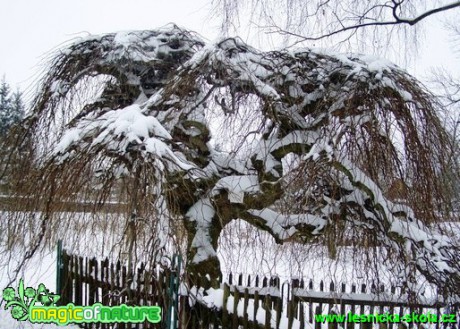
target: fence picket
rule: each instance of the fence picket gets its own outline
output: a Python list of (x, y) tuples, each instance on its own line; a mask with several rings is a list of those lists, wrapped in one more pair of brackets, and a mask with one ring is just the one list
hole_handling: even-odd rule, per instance
[(93, 258), (89, 260), (88, 265), (88, 274), (87, 281), (88, 279), (89, 299), (89, 304), (87, 305), (92, 305), (96, 302), (97, 298), (97, 293), (96, 282), (97, 274), (96, 259)]
[(259, 294), (257, 290), (256, 290), (254, 294), (254, 303), (253, 320), (255, 322), (257, 322), (257, 314), (259, 306)]
[(222, 311), (222, 323), (223, 327), (228, 327), (228, 313), (227, 306), (228, 298), (230, 295), (230, 286), (224, 282), (223, 304)]
[[(323, 312), (323, 304), (324, 303), (320, 302), (317, 307), (316, 309), (316, 313), (317, 315), (321, 315)], [(319, 286), (319, 290), (320, 292), (324, 292), (324, 284), (323, 280), (321, 280)], [(321, 323), (315, 321), (315, 328), (319, 329), (320, 327), (321, 329)]]
[(249, 290), (250, 289), (246, 288), (244, 290), (244, 297), (243, 316), (243, 328), (248, 328), (248, 314), (249, 296)]
[[(366, 304), (362, 303), (360, 305), (360, 314), (365, 314), (365, 305)], [(362, 284), (361, 287), (361, 293), (364, 294), (366, 293), (366, 288), (367, 288), (366, 284)], [(368, 329), (364, 327), (366, 326), (365, 325), (362, 321), (359, 325), (360, 328), (363, 329)]]
[(102, 304), (107, 305), (108, 305), (109, 300), (109, 296), (108, 295), (110, 290), (108, 286), (109, 279), (108, 266), (108, 258), (105, 258), (101, 263), (101, 280), (100, 284), (101, 288), (101, 300)]
[(272, 315), (271, 313), (272, 307), (272, 303), (270, 294), (267, 294), (264, 299), (265, 309), (265, 329), (270, 329), (271, 327), (271, 319)]
[(234, 292), (234, 297), (232, 321), (232, 328), (234, 329), (238, 329), (238, 307), (239, 297), (239, 293), (238, 289), (235, 289)]
[(65, 305), (71, 301), (70, 295), (69, 297), (68, 291), (72, 289), (73, 285), (73, 283), (72, 279), (69, 275), (73, 272), (68, 270), (72, 267), (70, 267), (70, 263), (71, 259), (68, 254), (64, 251), (62, 251), (62, 259), (61, 278), (61, 282), (62, 286), (61, 287), (57, 287), (58, 294), (60, 294), (61, 298), (58, 305)]
[(114, 295), (113, 297), (114, 292), (117, 288), (116, 287), (116, 282), (115, 275), (116, 277), (114, 265), (112, 262), (110, 265), (110, 291), (111, 291), (109, 295), (110, 296), (111, 304), (109, 305), (117, 305), (115, 304), (114, 303)]
[[(275, 304), (274, 308), (276, 312), (276, 327), (278, 328), (280, 325), (282, 312), (283, 302), (283, 295), (279, 296), (281, 297), (275, 299)], [(279, 291), (279, 278), (277, 284)]]
[(83, 276), (85, 275), (83, 263), (84, 263), (82, 256), (74, 259), (76, 268), (77, 268), (76, 272), (76, 285), (75, 294), (76, 292), (75, 300), (78, 305), (87, 305), (87, 301), (84, 298), (84, 291), (85, 285), (83, 280)]
[(299, 317), (300, 325), (302, 328), (305, 327), (305, 318), (304, 309), (304, 305), (303, 303), (299, 303), (299, 307), (298, 305), (299, 311)]
[[(346, 312), (346, 305), (343, 299), (344, 298), (341, 298), (340, 303), (340, 314), (345, 314)], [(341, 286), (341, 290), (342, 296), (346, 291), (346, 284), (342, 282)]]
[[(317, 305), (315, 313), (317, 315), (322, 314), (322, 308), (323, 307), (319, 306), (323, 304), (318, 304), (320, 305)], [(316, 322), (314, 322), (315, 325), (315, 329), (319, 329), (321, 328), (321, 324), (322, 323), (314, 321)]]

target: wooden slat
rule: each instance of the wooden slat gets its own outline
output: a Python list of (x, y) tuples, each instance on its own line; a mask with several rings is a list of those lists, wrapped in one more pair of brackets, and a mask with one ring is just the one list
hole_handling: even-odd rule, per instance
[(272, 316), (271, 312), (272, 306), (271, 297), (270, 295), (266, 295), (264, 299), (265, 311), (265, 329), (270, 329), (271, 327), (271, 316)]
[(87, 305), (87, 303), (86, 299), (84, 295), (84, 281), (83, 279), (85, 275), (84, 268), (84, 261), (83, 257), (74, 257), (76, 272), (76, 282), (75, 297), (75, 301), (76, 305)]
[(248, 318), (248, 314), (249, 296), (249, 291), (247, 288), (244, 290), (244, 294), (243, 299), (244, 299), (243, 304), (244, 302), (243, 310), (244, 314), (243, 315), (243, 328), (248, 328), (248, 322), (249, 324)]
[(239, 295), (239, 291), (237, 290), (235, 290), (234, 295), (233, 311), (232, 318), (232, 328), (234, 329), (238, 329), (238, 305), (240, 297)]
[(223, 305), (222, 314), (222, 324), (224, 328), (228, 328), (229, 326), (229, 318), (228, 314), (227, 305), (228, 298), (230, 295), (230, 288), (228, 284), (224, 283)]

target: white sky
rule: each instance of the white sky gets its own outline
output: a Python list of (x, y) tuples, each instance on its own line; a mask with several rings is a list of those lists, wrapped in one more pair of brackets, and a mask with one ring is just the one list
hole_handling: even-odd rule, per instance
[(33, 75), (37, 72), (43, 55), (63, 42), (81, 35), (107, 33), (123, 30), (154, 29), (173, 22), (180, 26), (196, 31), (205, 37), (214, 39), (217, 34), (217, 23), (210, 24), (210, 14), (209, 1), (205, 0), (75, 0), (0, 0), (0, 75), (6, 74), (6, 80), (13, 86), (19, 86), (22, 90), (34, 81)]
[[(68, 40), (83, 35), (113, 32), (121, 30), (154, 29), (171, 22), (199, 33), (206, 38), (212, 40), (218, 36), (218, 19), (213, 19), (210, 9), (210, 0), (72, 0), (0, 0), (0, 75), (5, 74), (7, 81), (14, 87), (19, 87), (23, 90), (30, 86), (36, 79), (42, 57), (53, 48)], [(451, 50), (452, 46), (447, 31), (440, 29), (439, 18), (433, 17), (425, 21), (426, 38), (418, 54), (413, 67), (408, 68), (409, 72), (420, 78), (424, 77), (431, 66), (447, 65), (450, 71), (460, 74), (460, 44), (456, 54)]]

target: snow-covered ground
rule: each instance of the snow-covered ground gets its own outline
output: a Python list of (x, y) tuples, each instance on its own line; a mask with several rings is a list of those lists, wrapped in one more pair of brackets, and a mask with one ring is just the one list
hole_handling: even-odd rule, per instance
[[(63, 213), (57, 220), (67, 220), (68, 224), (67, 229), (58, 231), (49, 236), (51, 242), (42, 250), (38, 251), (26, 264), (18, 274), (14, 282), (10, 283), (14, 276), (15, 270), (23, 258), (25, 252), (6, 251), (5, 240), (0, 239), (0, 292), (9, 285), (17, 290), (19, 279), (23, 279), (26, 286), (37, 288), (42, 282), (50, 292), (56, 293), (56, 272), (57, 246), (54, 242), (58, 239), (63, 239), (66, 250), (84, 256), (94, 256), (101, 258), (109, 254), (109, 246), (114, 245), (119, 238), (118, 231), (123, 230), (123, 226), (116, 222), (112, 214), (105, 214), (93, 221), (88, 220), (84, 214), (73, 213), (73, 217)], [(28, 322), (19, 322), (12, 318), (9, 310), (4, 310), (5, 302), (0, 305), (0, 329), (18, 329), (22, 328), (41, 329), (56, 328), (69, 329), (79, 328), (75, 326), (58, 326), (50, 324), (32, 324)], [(39, 224), (36, 216), (27, 214), (23, 217), (16, 217), (18, 221), (27, 220), (30, 225), (31, 230), (38, 230)], [(16, 241), (20, 243), (29, 238), (20, 236), (20, 232), (15, 232)], [(0, 213), (0, 218), (5, 222), (8, 213)], [(80, 227), (78, 232), (68, 228)]]
[[(327, 248), (318, 246), (311, 246), (307, 247), (292, 243), (281, 246), (276, 244), (271, 236), (252, 227), (245, 222), (237, 220), (232, 222), (226, 229), (220, 239), (218, 253), (224, 277), (231, 271), (234, 275), (234, 284), (238, 274), (257, 274), (262, 277), (278, 276), (282, 283), (293, 278), (313, 279), (315, 290), (323, 279), (327, 288), (331, 280), (337, 283), (346, 282), (349, 289), (351, 282), (356, 283), (368, 282), (373, 278), (368, 268), (361, 267), (364, 263), (363, 253), (349, 248), (339, 249), (336, 259), (330, 259)], [(43, 283), (52, 292), (56, 292), (56, 248), (50, 247), (45, 251), (39, 252), (30, 260), (25, 269), (20, 272), (17, 279), (12, 285), (15, 289), (19, 278), (23, 278), (26, 286), (37, 287), (39, 283)], [(88, 226), (87, 234), (76, 235), (71, 232), (62, 233), (60, 237), (67, 238), (67, 248), (83, 255), (91, 255), (106, 256), (110, 245), (120, 238), (114, 230), (112, 236), (103, 235), (99, 230), (92, 226)], [(51, 325), (33, 325), (27, 322), (18, 322), (11, 317), (9, 310), (4, 310), (4, 302), (0, 310), (0, 329), (39, 328), (77, 328), (73, 326), (61, 327)], [(15, 265), (19, 261), (19, 257), (6, 258), (4, 254), (0, 254), (1, 265), (8, 265), (0, 267), (0, 289), (5, 288), (10, 281)], [(386, 266), (375, 262), (374, 266), (379, 266), (379, 281), (387, 284), (395, 282), (390, 278), (390, 272)], [(420, 282), (420, 286), (428, 287), (425, 283)], [(425, 291), (425, 296), (429, 295), (431, 291)], [(215, 300), (216, 305), (223, 302)], [(218, 291), (215, 296), (220, 296)]]
[[(51, 292), (56, 292), (56, 251), (45, 253), (43, 253), (34, 257), (24, 270), (22, 270), (18, 276), (18, 278), (23, 278), (26, 286), (34, 287), (34, 288), (38, 287), (39, 283), (43, 283)], [(3, 302), (0, 309), (0, 329), (49, 329), (57, 328), (66, 329), (75, 329), (79, 327), (75, 326), (59, 326), (51, 324), (32, 324), (26, 321), (20, 322), (12, 318), (10, 311), (12, 309), (4, 310), (5, 303)], [(3, 290), (8, 285), (11, 280), (12, 268), (8, 267), (0, 267), (0, 289)], [(18, 279), (11, 286), (17, 290)]]

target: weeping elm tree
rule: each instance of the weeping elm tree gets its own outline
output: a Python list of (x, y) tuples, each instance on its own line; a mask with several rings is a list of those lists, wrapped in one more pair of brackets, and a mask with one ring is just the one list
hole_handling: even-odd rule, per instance
[[(209, 45), (193, 33), (173, 26), (157, 30), (125, 32), (86, 37), (57, 52), (41, 85), (30, 116), (24, 121), (24, 129), (16, 133), (16, 146), (29, 151), (16, 178), (17, 194), (28, 195), (28, 208), (41, 210), (42, 221), (39, 230), (32, 233), (36, 247), (45, 241), (49, 231), (63, 224), (52, 220), (67, 201), (92, 200), (92, 214), (96, 215), (102, 205), (116, 200), (122, 206), (131, 227), (125, 234), (141, 235), (142, 222), (157, 223), (151, 254), (162, 253), (170, 237), (185, 232), (187, 244), (186, 267), (191, 285), (216, 286), (221, 272), (216, 252), (220, 233), (232, 220), (241, 219), (272, 235), (277, 243), (289, 241), (308, 243), (329, 232), (357, 228), (374, 238), (378, 246), (393, 256), (387, 259), (405, 276), (417, 273), (436, 285), (444, 294), (452, 296), (460, 290), (460, 250), (448, 235), (436, 230), (436, 223), (452, 215), (449, 180), (444, 179), (448, 160), (452, 155), (448, 143), (451, 139), (443, 129), (431, 96), (415, 79), (391, 63), (364, 55), (348, 56), (307, 49), (262, 52), (247, 45), (238, 38), (230, 38)], [(92, 86), (101, 89), (96, 99), (74, 96)]]

